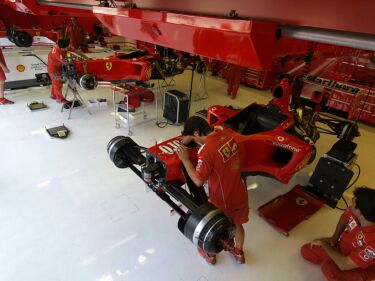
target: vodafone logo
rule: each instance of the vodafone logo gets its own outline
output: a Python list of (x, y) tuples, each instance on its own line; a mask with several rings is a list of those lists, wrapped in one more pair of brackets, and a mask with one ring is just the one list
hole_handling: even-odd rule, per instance
[(280, 136), (277, 136), (277, 140), (280, 142), (283, 142), (284, 141), (284, 137)]

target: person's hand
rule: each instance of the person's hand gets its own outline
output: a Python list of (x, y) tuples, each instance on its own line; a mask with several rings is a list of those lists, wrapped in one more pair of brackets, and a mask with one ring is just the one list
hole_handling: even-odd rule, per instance
[(325, 238), (321, 238), (322, 241), (328, 244), (333, 247), (335, 247), (338, 241), (333, 237), (329, 237)]
[(315, 239), (311, 244), (312, 248), (313, 246), (317, 246), (321, 247), (323, 243), (330, 245), (331, 247), (335, 247), (337, 243), (337, 239), (336, 239), (333, 237), (322, 237), (324, 238)]
[(193, 142), (193, 137), (191, 136), (182, 136), (181, 140), (179, 141), (184, 145), (188, 145)]
[(62, 80), (62, 76), (61, 75), (57, 73), (53, 73), (54, 78), (57, 80)]
[(310, 243), (312, 249), (315, 245), (315, 247), (321, 247), (323, 243), (323, 240), (319, 238), (320, 239), (315, 239), (314, 241)]
[(179, 146), (176, 150), (176, 153), (182, 162), (188, 161), (189, 159), (189, 154), (187, 148), (183, 145)]

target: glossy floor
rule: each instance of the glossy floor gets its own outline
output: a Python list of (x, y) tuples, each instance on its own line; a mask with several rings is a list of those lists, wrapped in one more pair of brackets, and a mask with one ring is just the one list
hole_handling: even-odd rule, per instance
[[(271, 179), (256, 177), (249, 179), (249, 184), (258, 188), (249, 190), (249, 199), (251, 207), (250, 221), (246, 226), (246, 265), (237, 265), (227, 253), (220, 253), (215, 267), (206, 264), (192, 244), (176, 229), (177, 215), (171, 216), (169, 207), (151, 192), (145, 192), (142, 182), (129, 170), (119, 170), (110, 162), (106, 150), (107, 143), (114, 136), (128, 134), (124, 126), (115, 129), (113, 111), (111, 106), (94, 109), (91, 116), (83, 109), (74, 109), (71, 120), (67, 120), (67, 112), (60, 113), (60, 106), (49, 98), (49, 89), (30, 89), (11, 93), (7, 97), (15, 101), (14, 106), (0, 106), (0, 280), (47, 281), (107, 281), (130, 280), (217, 281), (225, 280), (284, 281), (296, 280), (311, 281), (324, 280), (319, 268), (304, 261), (299, 254), (299, 249), (302, 244), (315, 238), (331, 234), (341, 212), (326, 207), (291, 231), (290, 236), (286, 237), (277, 232), (260, 218), (256, 211), (259, 206), (278, 195), (286, 192), (298, 183), (306, 184), (316, 162), (297, 174), (287, 186)], [(221, 79), (207, 78), (208, 99), (192, 102), (192, 112), (214, 104), (244, 106), (253, 101), (266, 102), (270, 99), (270, 93), (241, 87), (237, 99), (232, 100), (226, 96), (226, 85)], [(362, 170), (358, 185), (366, 184), (374, 187), (373, 164), (375, 131), (373, 127), (361, 125), (362, 136), (357, 139), (359, 160)], [(133, 138), (141, 145), (148, 146), (176, 135), (181, 131), (181, 127), (169, 125), (161, 130), (151, 121), (133, 127)], [(71, 130), (71, 134), (66, 140), (52, 139), (45, 133), (45, 127), (54, 127), (63, 123)], [(336, 139), (330, 136), (323, 136), (318, 143), (318, 157), (326, 152)], [(101, 88), (91, 93), (81, 91), (83, 98), (106, 97), (111, 101), (110, 88)], [(30, 112), (26, 105), (34, 100), (43, 100), (50, 108), (44, 111)], [(176, 89), (188, 93), (190, 73), (177, 77)], [(196, 94), (199, 81), (198, 77), (194, 88)]]

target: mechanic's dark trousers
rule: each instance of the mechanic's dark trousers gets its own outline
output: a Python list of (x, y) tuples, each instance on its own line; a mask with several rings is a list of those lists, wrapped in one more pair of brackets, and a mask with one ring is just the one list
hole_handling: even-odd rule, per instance
[(328, 281), (368, 281), (375, 280), (375, 270), (369, 269), (363, 269), (359, 268), (351, 270), (344, 271), (340, 270), (333, 260), (331, 259), (321, 247), (315, 246), (312, 249), (310, 244), (311, 243), (302, 246), (301, 251), (301, 255), (308, 261), (321, 266), (321, 270)]
[(51, 82), (52, 82), (51, 89), (51, 97), (56, 99), (57, 101), (61, 101), (65, 98), (64, 97), (62, 93), (62, 89), (63, 85), (61, 80), (55, 79), (53, 74), (50, 74)]
[(229, 96), (233, 99), (236, 97), (240, 84), (245, 72), (246, 68), (241, 66), (235, 65), (230, 65), (227, 74), (227, 81), (228, 85), (227, 92)]

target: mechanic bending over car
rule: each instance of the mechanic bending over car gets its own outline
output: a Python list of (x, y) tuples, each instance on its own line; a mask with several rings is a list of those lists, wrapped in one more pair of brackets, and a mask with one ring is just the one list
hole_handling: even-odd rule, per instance
[[(189, 176), (198, 187), (202, 187), (204, 182), (208, 181), (209, 201), (231, 218), (235, 225), (235, 241), (224, 241), (224, 250), (229, 251), (238, 263), (245, 263), (245, 258), (243, 248), (245, 233), (243, 226), (249, 219), (249, 209), (247, 191), (246, 187), (241, 177), (240, 168), (240, 161), (237, 149), (237, 144), (232, 137), (224, 133), (221, 127), (212, 128), (202, 117), (194, 116), (188, 119), (184, 124), (183, 136), (182, 143), (185, 144), (178, 148), (176, 152), (186, 169)], [(189, 158), (187, 149), (184, 145), (188, 144), (193, 141), (202, 147), (198, 150), (198, 162), (195, 168)], [(198, 248), (199, 253), (209, 264), (216, 264), (216, 255), (210, 253), (206, 253), (203, 249)]]
[(354, 192), (354, 197), (351, 206), (347, 208), (340, 218), (335, 231), (332, 237), (316, 239), (311, 243), (304, 245), (301, 249), (301, 253), (304, 258), (312, 263), (320, 265), (323, 273), (328, 281), (368, 281), (375, 280), (375, 190), (367, 187), (359, 187)]
[(47, 70), (52, 82), (51, 91), (51, 98), (56, 100), (59, 103), (66, 103), (67, 101), (64, 97), (62, 93), (62, 67), (67, 56), (67, 51), (77, 54), (85, 59), (89, 58), (82, 52), (69, 45), (69, 39), (65, 39), (59, 39), (50, 52), (48, 56)]
[(1, 48), (0, 49), (0, 105), (11, 104), (15, 103), (14, 102), (9, 100), (4, 97), (4, 85), (6, 78), (5, 73), (9, 73), (10, 72), (6, 65), (5, 61)]

